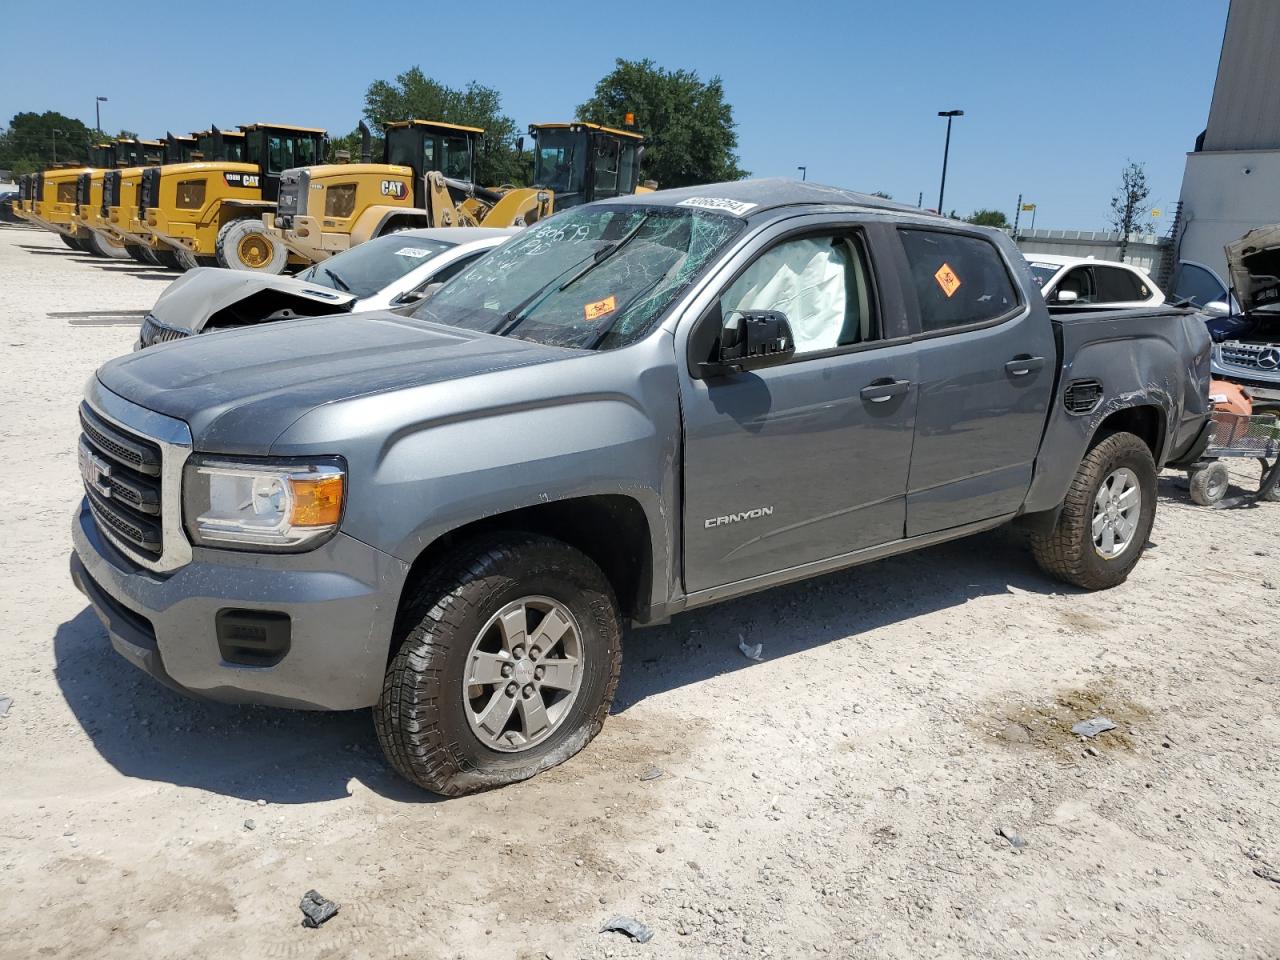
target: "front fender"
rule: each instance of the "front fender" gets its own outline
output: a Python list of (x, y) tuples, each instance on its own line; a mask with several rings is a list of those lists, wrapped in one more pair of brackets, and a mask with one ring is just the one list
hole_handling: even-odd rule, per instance
[(351, 228), (350, 241), (351, 246), (365, 242), (380, 234), (383, 228), (395, 217), (405, 217), (416, 221), (415, 226), (427, 227), (431, 225), (428, 211), (418, 208), (399, 207), (386, 205), (376, 205), (368, 208), (359, 216)]

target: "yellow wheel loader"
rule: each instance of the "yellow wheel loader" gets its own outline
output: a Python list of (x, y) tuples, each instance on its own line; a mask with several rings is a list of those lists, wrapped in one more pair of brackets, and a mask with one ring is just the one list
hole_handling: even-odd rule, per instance
[(77, 180), (75, 208), (71, 219), (78, 229), (78, 238), (86, 249), (93, 254), (116, 259), (139, 258), (131, 247), (137, 247), (126, 236), (112, 229), (107, 213), (106, 194), (108, 182), (116, 180), (119, 167), (128, 167), (156, 160), (163, 145), (158, 141), (122, 138), (109, 143), (98, 144), (91, 147), (91, 171), (80, 174)]
[(80, 174), (90, 172), (92, 168), (71, 164), (49, 168), (34, 175), (32, 211), (28, 215), (29, 221), (58, 235), (68, 247), (81, 252), (89, 252), (80, 235), (81, 228), (73, 221), (76, 204), (77, 183)]
[(12, 209), (15, 217), (22, 221), (28, 221), (32, 202), (32, 188), (33, 174), (24, 174), (19, 177), (18, 186), (18, 198), (13, 202)]
[(287, 248), (268, 233), (262, 221), (263, 214), (275, 211), (281, 175), (288, 168), (311, 165), (323, 160), (327, 133), (321, 129), (272, 124), (241, 125), (245, 147), (241, 160), (220, 159), (151, 167), (144, 171), (139, 189), (140, 227), (163, 244), (185, 265), (212, 265), (271, 273), (282, 273), (290, 258)]
[(362, 163), (293, 169), (282, 174), (278, 210), (263, 217), (268, 230), (299, 259), (317, 262), (373, 237), (412, 227), (483, 226), (526, 226), (549, 215), (556, 209), (595, 199), (636, 192), (643, 137), (635, 133), (583, 123), (541, 124), (529, 128), (536, 145), (534, 187), (478, 187), (474, 181), (475, 150), (484, 130), (433, 121), (411, 120), (386, 124), (383, 163), (369, 163), (369, 129), (361, 122), (364, 144)]

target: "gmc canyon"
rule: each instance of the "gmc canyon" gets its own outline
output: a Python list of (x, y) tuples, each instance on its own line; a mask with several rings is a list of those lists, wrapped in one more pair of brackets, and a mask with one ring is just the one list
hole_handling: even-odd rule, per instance
[(1210, 342), (1201, 319), (1174, 308), (1050, 317), (1020, 253), (1005, 235), (859, 194), (795, 181), (760, 180), (679, 189), (579, 206), (533, 226), (443, 287), (408, 316), (380, 313), (307, 319), (168, 343), (106, 363), (86, 386), (78, 448), (86, 495), (73, 523), (72, 577), (105, 624), (116, 651), (161, 681), (204, 698), (331, 710), (369, 707), (388, 762), (413, 783), (449, 795), (515, 782), (573, 756), (601, 729), (620, 673), (624, 624), (663, 623), (675, 613), (1018, 521), (1028, 530), (1036, 559), (1048, 574), (1088, 590), (1120, 584), (1139, 560), (1154, 518), (1158, 468), (1196, 458), (1205, 444)]

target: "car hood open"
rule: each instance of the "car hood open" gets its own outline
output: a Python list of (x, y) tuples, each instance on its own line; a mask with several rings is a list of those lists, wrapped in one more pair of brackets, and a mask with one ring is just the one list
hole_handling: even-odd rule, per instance
[(1237, 298), (1246, 313), (1265, 307), (1280, 307), (1280, 224), (1254, 229), (1225, 247), (1229, 270)]
[(198, 451), (264, 455), (284, 430), (310, 410), (327, 403), (562, 359), (576, 351), (437, 325), (382, 312), (303, 320), (219, 333), (161, 344), (108, 362), (97, 373), (105, 388), (141, 406), (188, 422)]
[(179, 277), (163, 291), (150, 312), (163, 326), (195, 334), (209, 327), (226, 327), (250, 325), (272, 320), (350, 312), (357, 296), (289, 277), (218, 268), (196, 268)]

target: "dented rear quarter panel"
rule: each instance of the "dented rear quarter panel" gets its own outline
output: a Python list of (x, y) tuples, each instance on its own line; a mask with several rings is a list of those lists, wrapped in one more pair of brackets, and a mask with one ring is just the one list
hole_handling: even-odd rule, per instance
[[(1131, 310), (1054, 317), (1062, 361), (1032, 485), (1025, 502), (1025, 513), (1054, 509), (1063, 501), (1073, 477), (1105, 419), (1116, 413), (1137, 406), (1157, 409), (1164, 427), (1155, 457), (1158, 466), (1178, 456), (1194, 442), (1208, 414), (1208, 385), (1211, 341), (1202, 320), (1191, 311), (1164, 308), (1149, 311)], [(1073, 414), (1066, 409), (1062, 395), (1072, 380), (1095, 378), (1102, 383), (1102, 402), (1089, 414)]]

